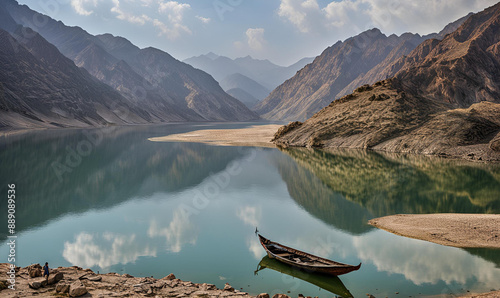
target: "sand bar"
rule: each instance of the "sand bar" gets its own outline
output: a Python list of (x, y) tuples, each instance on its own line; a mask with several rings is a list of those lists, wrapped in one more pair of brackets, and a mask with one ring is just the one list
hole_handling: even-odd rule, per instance
[(421, 215), (395, 215), (378, 218), (370, 220), (369, 224), (392, 233), (403, 236), (432, 242), (443, 245), (464, 248), (500, 248), (500, 214), (425, 214)]
[(150, 141), (159, 142), (187, 142), (202, 143), (219, 146), (240, 146), (265, 147), (274, 148), (275, 146), (271, 141), (273, 138), (275, 133), (282, 125), (255, 125), (248, 128), (236, 129), (221, 129), (201, 130), (193, 131), (185, 133), (168, 135), (163, 137), (149, 138)]

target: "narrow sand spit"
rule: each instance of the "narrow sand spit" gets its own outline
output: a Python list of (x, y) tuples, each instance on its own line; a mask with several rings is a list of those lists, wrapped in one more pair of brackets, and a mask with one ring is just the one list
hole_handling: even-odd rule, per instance
[(204, 130), (200, 130), (179, 134), (174, 134), (162, 137), (150, 138), (149, 141), (162, 142), (187, 142), (202, 143), (219, 146), (240, 146), (263, 147), (267, 147), (274, 148), (275, 146), (271, 141), (274, 136), (274, 134), (282, 125), (256, 125), (248, 128), (236, 129), (224, 129)]
[(407, 215), (395, 215), (378, 218), (370, 220), (369, 224), (392, 233), (403, 236), (433, 242), (443, 245), (464, 248), (500, 248), (500, 214), (439, 214)]
[(499, 298), (500, 296), (500, 291), (494, 291), (490, 292), (481, 294), (469, 294), (465, 296), (461, 296), (459, 297), (466, 298)]

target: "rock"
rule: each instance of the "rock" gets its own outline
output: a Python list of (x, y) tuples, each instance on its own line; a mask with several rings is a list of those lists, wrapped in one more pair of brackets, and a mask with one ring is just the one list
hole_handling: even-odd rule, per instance
[(227, 283), (226, 283), (223, 289), (225, 291), (234, 292), (235, 290), (234, 288)]
[(55, 284), (56, 283), (63, 279), (64, 277), (63, 273), (59, 272), (49, 275), (48, 282), (49, 285)]
[(368, 298), (376, 298), (376, 297), (370, 294), (366, 294)]
[(276, 294), (272, 297), (275, 298), (291, 298), (290, 296), (283, 294)]
[(41, 269), (37, 268), (29, 268), (28, 270), (30, 278), (34, 278), (43, 276), (42, 275), (42, 273)]
[(36, 289), (47, 286), (47, 282), (44, 278), (38, 277), (40, 278), (33, 279), (28, 282), (29, 287), (35, 289)]
[(256, 296), (258, 297), (255, 298), (270, 298), (269, 294), (265, 293), (262, 293)]
[(69, 296), (72, 297), (78, 297), (84, 295), (89, 291), (87, 289), (80, 280), (77, 280), (71, 284), (69, 290)]
[(277, 132), (276, 132), (272, 141), (276, 140), (288, 133), (296, 128), (300, 127), (303, 123), (298, 121), (294, 121), (296, 122), (290, 122), (290, 123), (279, 128)]
[(40, 281), (33, 280), (28, 283), (29, 287), (36, 290), (37, 289), (38, 289), (42, 287), (42, 285)]
[(217, 289), (215, 285), (211, 284), (204, 283), (200, 285), (199, 288), (203, 291), (215, 290)]
[(126, 274), (126, 273), (121, 276), (128, 278), (133, 278), (133, 276), (129, 274)]
[(102, 280), (102, 277), (100, 276), (92, 276), (87, 278), (89, 281), (98, 282)]
[(68, 284), (58, 284), (56, 287), (56, 292), (59, 293), (68, 293), (70, 288), (70, 285)]
[(164, 277), (163, 279), (166, 280), (172, 280), (176, 279), (175, 275), (172, 273), (170, 273), (170, 274)]
[(191, 297), (205, 298), (203, 297), (210, 297), (210, 293), (207, 291), (197, 291), (193, 293), (192, 292)]

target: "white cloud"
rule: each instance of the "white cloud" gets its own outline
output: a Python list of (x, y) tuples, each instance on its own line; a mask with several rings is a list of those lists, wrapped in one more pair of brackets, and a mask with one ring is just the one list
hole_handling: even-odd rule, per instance
[(262, 213), (260, 208), (248, 206), (244, 206), (246, 207), (241, 207), (236, 213), (239, 219), (240, 219), (246, 224), (252, 227), (257, 227), (259, 222), (260, 222), (261, 217), (261, 213)]
[(324, 7), (320, 7), (316, 0), (281, 0), (278, 15), (284, 20), (294, 25), (299, 32), (305, 33), (316, 32), (320, 33), (333, 31), (339, 33), (346, 32), (345, 37), (376, 26), (384, 32), (400, 34), (406, 32), (425, 34), (438, 31), (450, 22), (454, 21), (472, 11), (478, 11), (485, 7), (496, 4), (497, 0), (444, 0), (438, 1), (432, 0), (410, 1), (378, 0), (352, 0), (332, 1)]
[(169, 21), (173, 23), (181, 23), (182, 21), (184, 12), (191, 7), (189, 4), (181, 3), (174, 1), (169, 1), (164, 3), (162, 2), (159, 3), (159, 12), (167, 14), (168, 16)]
[(85, 7), (87, 7), (91, 5), (92, 7), (96, 7), (97, 4), (97, 0), (71, 0), (71, 5), (76, 12), (81, 15), (87, 16), (92, 14), (94, 10), (90, 10)]
[(281, 0), (280, 6), (278, 10), (278, 15), (281, 17), (286, 19), (296, 26), (300, 32), (306, 33), (313, 29), (318, 24), (314, 24), (319, 20), (317, 17), (321, 12), (318, 3), (314, 0)]
[(255, 259), (255, 260), (260, 261), (265, 254), (265, 252), (262, 248), (261, 244), (260, 243), (254, 235), (253, 235), (246, 237), (246, 243), (250, 252)]
[[(354, 247), (363, 263), (373, 263), (378, 271), (384, 271), (394, 274), (402, 274), (416, 285), (433, 284), (443, 281), (447, 284), (465, 284), (470, 281), (479, 281), (487, 287), (496, 287), (498, 283), (498, 271), (494, 263), (486, 261), (478, 257), (474, 257), (464, 250), (438, 245), (424, 241), (419, 241), (402, 237), (396, 237), (388, 233), (377, 231), (353, 239)], [(391, 245), (387, 245), (390, 241)]]
[[(163, 35), (172, 40), (177, 38), (184, 32), (188, 34), (193, 34), (187, 26), (182, 23), (184, 12), (191, 7), (189, 4), (185, 4), (174, 1), (162, 2), (164, 1), (157, 2), (150, 0), (140, 0), (142, 7), (151, 7), (154, 3), (158, 3), (158, 13), (160, 13), (167, 16), (167, 22), (162, 21), (157, 18), (153, 18), (145, 14), (135, 14), (128, 12), (131, 8), (125, 9), (120, 6), (120, 0), (112, 0), (113, 4), (111, 11), (116, 14), (116, 18), (135, 24), (143, 25), (147, 23), (151, 23), (155, 27), (159, 29), (159, 36)], [(208, 22), (211, 20), (207, 18), (202, 18), (202, 22)]]
[(327, 27), (329, 25), (336, 27), (342, 27), (350, 24), (352, 19), (356, 19), (356, 15), (364, 14), (360, 9), (361, 3), (360, 1), (354, 1), (346, 0), (348, 1), (334, 2), (331, 3), (321, 10), (325, 15)]
[(169, 26), (162, 22), (157, 19), (154, 19), (152, 24), (160, 30), (160, 36), (164, 35), (168, 38), (173, 40), (174, 39), (178, 39), (176, 38), (180, 37), (182, 31), (183, 31), (189, 34), (192, 34), (191, 30), (186, 26), (181, 24), (173, 24)]
[(160, 29), (160, 35), (164, 35), (168, 38), (173, 40), (174, 39), (179, 38), (182, 32), (189, 34), (192, 34), (192, 32), (183, 22), (184, 12), (191, 8), (190, 4), (181, 3), (174, 1), (169, 1), (167, 2), (160, 2), (158, 10), (162, 14), (167, 15), (168, 21), (168, 25), (164, 22), (157, 19), (153, 19), (153, 25)]
[(207, 18), (200, 16), (197, 15), (196, 18), (202, 22), (206, 24), (210, 23), (211, 19), (209, 18)]
[(122, 235), (110, 233), (104, 233), (101, 235), (95, 235), (84, 232), (82, 232), (76, 236), (75, 242), (65, 242), (63, 253), (63, 257), (72, 264), (89, 268), (89, 267), (98, 266), (101, 268), (107, 268), (113, 265), (120, 264), (125, 264), (135, 262), (140, 256), (156, 256), (156, 250), (152, 248), (148, 245), (137, 240), (135, 234), (129, 235)]
[(264, 38), (264, 33), (266, 31), (262, 28), (250, 28), (246, 31), (247, 41), (247, 42), (249, 46), (252, 50), (261, 51), (266, 43), (265, 39)]
[(120, 4), (119, 0), (113, 0), (113, 2), (114, 6), (110, 10), (118, 15), (116, 16), (118, 19), (128, 21), (128, 22), (143, 25), (147, 22), (152, 20), (151, 19), (151, 18), (144, 14), (140, 15), (134, 15), (130, 13), (126, 12), (122, 9), (120, 8)]
[(172, 221), (170, 223), (167, 227), (160, 227), (160, 224), (155, 220), (152, 221), (148, 230), (148, 236), (152, 238), (161, 236), (166, 238), (167, 244), (167, 249), (172, 252), (179, 252), (182, 250), (182, 246), (186, 244), (195, 244), (197, 239), (197, 230), (195, 226), (190, 222), (188, 213), (179, 208), (174, 212)]

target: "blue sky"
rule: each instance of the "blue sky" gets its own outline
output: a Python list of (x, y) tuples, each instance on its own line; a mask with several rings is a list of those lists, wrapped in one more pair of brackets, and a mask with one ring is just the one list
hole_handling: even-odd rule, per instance
[(165, 0), (18, 0), (19, 2), (72, 26), (79, 26), (93, 34), (109, 33), (125, 37), (141, 48), (151, 46), (159, 48), (182, 60), (193, 56), (212, 52), (234, 58), (248, 55), (260, 59), (268, 59), (280, 65), (289, 65), (304, 57), (313, 57), (319, 55), (326, 47), (371, 28), (376, 27), (386, 34), (400, 34), (407, 32), (426, 34), (439, 31), (447, 24), (471, 12), (476, 12), (495, 4), (498, 0), (339, 0), (181, 0), (174, 1)]

